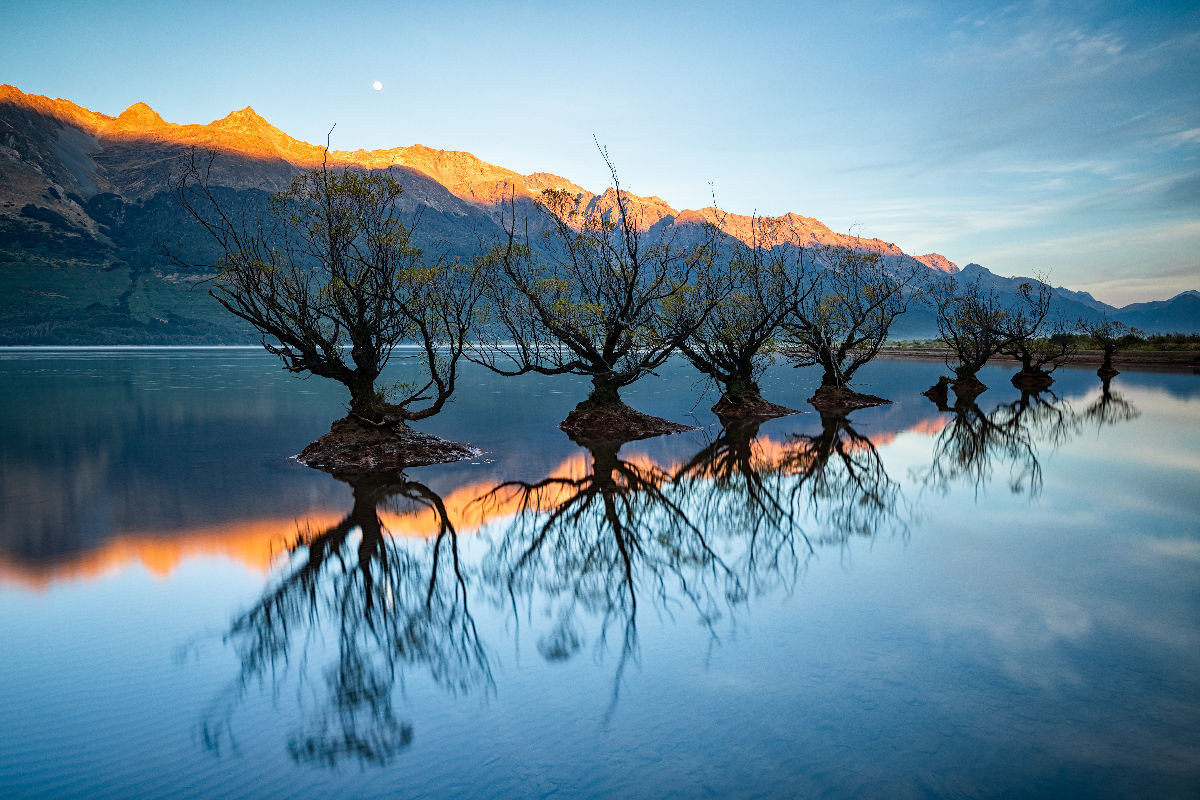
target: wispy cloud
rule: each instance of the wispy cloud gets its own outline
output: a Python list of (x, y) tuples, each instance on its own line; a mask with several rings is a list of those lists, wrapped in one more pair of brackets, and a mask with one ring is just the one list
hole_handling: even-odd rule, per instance
[(1039, 160), (1035, 161), (1009, 161), (986, 168), (985, 172), (996, 174), (1035, 175), (1060, 175), (1074, 173), (1086, 173), (1106, 176), (1119, 174), (1125, 167), (1123, 162), (1107, 160), (1063, 161), (1049, 160)]
[(1200, 143), (1200, 127), (1194, 127), (1188, 129), (1179, 131), (1159, 137), (1158, 141), (1170, 146), (1178, 146), (1196, 143)]
[(1150, 540), (1147, 544), (1148, 549), (1153, 553), (1174, 560), (1200, 561), (1200, 541), (1182, 538), (1158, 538)]

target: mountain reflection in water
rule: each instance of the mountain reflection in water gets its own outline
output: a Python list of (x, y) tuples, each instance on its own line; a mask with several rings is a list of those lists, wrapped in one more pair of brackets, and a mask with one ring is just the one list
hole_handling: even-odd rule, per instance
[[(6, 796), (284, 796), (289, 794), (455, 796), (632, 796), (989, 795), (988, 786), (1024, 795), (1183, 796), (1195, 782), (1197, 663), (1195, 493), (1197, 384), (1193, 376), (1123, 375), (1107, 386), (1085, 371), (1063, 372), (1053, 394), (1027, 395), (1002, 387), (974, 402), (939, 409), (919, 394), (941, 365), (881, 364), (871, 379), (898, 402), (841, 416), (812, 414), (723, 426), (700, 414), (701, 432), (637, 442), (571, 442), (552, 426), (566, 411), (541, 383), (493, 389), (485, 380), (448, 413), (444, 429), (489, 451), (485, 458), (347, 484), (286, 460), (337, 411), (340, 397), (292, 403), (297, 384), (262, 382), (275, 368), (220, 356), (182, 359), (166, 382), (155, 360), (69, 373), (32, 360), (16, 373), (0, 358), (0, 380), (34, 386), (29, 407), (5, 392), (0, 573), (6, 658), (0, 660), (0, 793)], [(649, 413), (686, 420), (689, 376), (670, 371), (633, 401)], [(787, 369), (768, 373), (771, 397), (798, 406), (812, 388)], [(113, 408), (88, 416), (86, 384), (96, 380)], [(201, 387), (219, 376), (226, 383), (210, 396)], [(113, 777), (97, 787), (95, 764)]]
[[(119, 530), (107, 532), (94, 547), (38, 554), (0, 552), (0, 578), (39, 590), (58, 580), (92, 579), (115, 572), (129, 563), (139, 563), (157, 575), (166, 575), (191, 558), (223, 556), (260, 572), (268, 569), (297, 525), (320, 528), (339, 518), (323, 496), (317, 508), (300, 507), (273, 517), (247, 508), (240, 519), (162, 530)], [(898, 498), (888, 500), (874, 493), (894, 492), (871, 439), (856, 432), (846, 418), (823, 417), (820, 435), (794, 434), (783, 442), (724, 429), (717, 440), (690, 460), (698, 462), (713, 448), (714, 470), (730, 468), (724, 462), (738, 454), (734, 443), (740, 435), (748, 451), (740, 470), (747, 475), (785, 473), (804, 478), (787, 490), (798, 497), (806, 491), (813, 510), (828, 517), (827, 524), (855, 527), (859, 534), (868, 530), (850, 518), (875, 506), (879, 511)], [(499, 483), (484, 480), (449, 485), (445, 498), (446, 512), (458, 531), (470, 534), (493, 519), (521, 510), (528, 511), (530, 499), (513, 492), (494, 492)], [(537, 503), (550, 506), (556, 502), (553, 490), (567, 491), (597, 453), (580, 450), (563, 459), (535, 493)], [(402, 512), (382, 511), (392, 536), (428, 537), (437, 533), (440, 522), (429, 509), (411, 508)], [(4, 526), (22, 546), (26, 541), (21, 528), (29, 521), (15, 514), (5, 518)], [(668, 473), (679, 467), (655, 464), (641, 456), (632, 463)], [(767, 487), (765, 482), (753, 491), (766, 512)], [(918, 423), (912, 431), (923, 434), (936, 429), (931, 420)], [(230, 513), (220, 503), (210, 506), (217, 517)], [(884, 431), (873, 438), (889, 442), (897, 433)], [(39, 524), (47, 525), (43, 503), (38, 503)], [(690, 463), (683, 472), (695, 478), (695, 465)], [(263, 498), (275, 506), (280, 500), (267, 493)], [(342, 495), (323, 488), (321, 496)], [(460, 480), (471, 475), (457, 472)], [(248, 502), (240, 498), (239, 509)]]
[[(236, 368), (245, 359), (247, 373), (220, 371), (202, 359), (199, 372), (167, 378), (190, 398), (199, 398), (200, 414), (160, 389), (163, 368), (175, 370), (181, 355), (157, 354), (126, 377), (101, 372), (103, 401), (82, 393), (64, 377), (35, 388), (27, 401), (9, 408), (0, 444), (0, 490), (6, 511), (0, 518), (0, 580), (38, 589), (57, 581), (94, 579), (138, 562), (155, 574), (166, 575), (192, 558), (223, 556), (256, 570), (267, 569), (299, 520), (318, 527), (330, 523), (347, 496), (346, 487), (285, 460), (310, 436), (322, 432), (339, 399), (330, 395), (310, 409), (296, 402), (289, 382), (268, 371), (266, 385), (251, 353), (220, 354)], [(816, 415), (804, 414), (770, 423), (772, 433), (754, 442), (759, 452), (776, 447), (791, 461), (771, 468), (809, 476), (789, 490), (821, 501), (812, 508), (835, 527), (864, 529), (853, 517), (869, 508), (903, 505), (881, 495), (893, 491), (876, 451), (901, 432), (938, 433), (946, 425), (926, 482), (934, 487), (956, 481), (981, 482), (1003, 461), (1014, 471), (1013, 484), (1037, 491), (1037, 460), (1021, 448), (1048, 446), (1042, 437), (1068, 435), (1081, 414), (1069, 409), (1069, 419), (1051, 420), (1059, 399), (1046, 395), (1005, 403), (988, 414), (966, 402), (943, 414), (921, 399), (876, 411), (869, 433), (859, 434), (850, 418), (821, 417), (820, 432), (811, 431)], [(448, 510), (459, 532), (470, 532), (504, 509), (472, 501), (513, 477), (513, 464), (533, 482), (551, 474), (570, 474), (583, 468), (585, 453), (572, 450), (553, 426), (529, 429), (517, 417), (511, 427), (489, 426), (486, 436), (500, 436), (511, 456), (492, 467), (438, 469), (432, 484), (445, 496)], [(1106, 388), (1085, 416), (1104, 425), (1131, 418), (1120, 396)], [(431, 535), (437, 522), (426, 516), (390, 522), (394, 534)], [(691, 458), (687, 448), (676, 445), (672, 456), (655, 458), (664, 471)], [(460, 424), (486, 425), (492, 417), (465, 406)], [(118, 415), (107, 421), (89, 413), (90, 404), (109, 402)], [(197, 396), (198, 388), (213, 382), (228, 390)], [(862, 492), (861, 502), (833, 496), (834, 491)], [(227, 460), (248, 466), (240, 476), (224, 468)], [(460, 438), (488, 443), (482, 429)], [(729, 444), (729, 430), (718, 436)]]

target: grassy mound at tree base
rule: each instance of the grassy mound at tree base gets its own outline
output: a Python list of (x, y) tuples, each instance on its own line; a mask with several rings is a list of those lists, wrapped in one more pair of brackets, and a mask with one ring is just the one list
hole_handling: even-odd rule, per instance
[(988, 389), (988, 386), (980, 381), (976, 376), (972, 375), (954, 381), (951, 385), (959, 399), (968, 400), (973, 399)]
[(354, 475), (395, 471), (410, 467), (441, 463), (448, 463), (478, 456), (482, 451), (473, 447), (391, 424), (374, 425), (349, 416), (333, 423), (330, 432), (307, 446), (296, 458), (300, 463), (338, 475)]
[(820, 411), (836, 413), (891, 403), (892, 401), (884, 398), (868, 394), (856, 392), (845, 387), (823, 386), (819, 387), (812, 397), (808, 398), (808, 402)]
[(711, 409), (720, 419), (767, 419), (799, 413), (797, 410), (775, 404), (765, 400), (761, 396), (749, 397), (732, 397), (725, 393)]
[(1054, 382), (1054, 378), (1047, 372), (1040, 370), (1027, 371), (1021, 370), (1011, 377), (1011, 383), (1018, 388), (1035, 392), (1044, 390), (1050, 387)]
[(610, 405), (599, 405), (585, 401), (575, 408), (558, 427), (574, 439), (578, 438), (597, 441), (629, 441), (698, 429), (696, 427), (673, 422), (639, 412), (622, 403)]

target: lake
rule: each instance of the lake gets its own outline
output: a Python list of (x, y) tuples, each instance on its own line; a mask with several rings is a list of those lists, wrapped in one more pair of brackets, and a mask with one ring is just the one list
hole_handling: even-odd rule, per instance
[[(699, 426), (697, 431), (614, 446), (578, 447), (555, 426), (587, 392), (583, 379), (503, 378), (469, 367), (448, 410), (418, 428), (482, 448), (480, 458), (350, 485), (289, 459), (344, 412), (340, 385), (289, 376), (258, 349), (162, 350), (0, 350), (0, 798), (449, 797), (1196, 797), (1200, 784), (1200, 375), (1126, 371), (1105, 392), (1092, 369), (1060, 369), (1052, 394), (1024, 398), (1007, 382), (1011, 367), (986, 367), (978, 405), (942, 411), (919, 394), (947, 370), (940, 363), (879, 361), (865, 368), (857, 387), (896, 403), (824, 420), (805, 403), (820, 375), (774, 366), (762, 382), (765, 397), (803, 413), (726, 431), (708, 410), (716, 394), (680, 361), (623, 393), (636, 409)], [(400, 381), (411, 366), (401, 359), (384, 377)]]

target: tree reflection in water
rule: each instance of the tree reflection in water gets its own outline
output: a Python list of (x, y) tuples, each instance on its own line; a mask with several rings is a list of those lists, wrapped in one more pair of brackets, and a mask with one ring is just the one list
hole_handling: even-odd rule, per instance
[(747, 593), (752, 596), (771, 590), (782, 583), (789, 589), (813, 550), (813, 544), (802, 529), (800, 515), (790, 502), (787, 474), (780, 468), (782, 448), (765, 439), (757, 439), (761, 420), (751, 419), (727, 419), (718, 437), (700, 450), (674, 472), (673, 489), (686, 498), (690, 518), (724, 540), (731, 555), (730, 567), (741, 579)]
[(816, 541), (823, 544), (843, 543), (851, 536), (872, 536), (882, 531), (906, 533), (906, 508), (899, 484), (888, 475), (876, 446), (870, 439), (856, 431), (845, 413), (821, 413), (821, 431), (814, 434), (796, 434), (789, 438), (778, 467), (791, 478), (787, 485), (791, 506), (806, 507), (816, 529)]
[(1085, 419), (1096, 424), (1099, 428), (1133, 420), (1139, 417), (1141, 412), (1131, 403), (1111, 390), (1111, 383), (1112, 377), (1102, 378), (1102, 394), (1082, 413)]
[(1080, 419), (1069, 404), (1048, 390), (1040, 392), (1023, 391), (1018, 400), (1000, 405), (988, 415), (971, 399), (959, 398), (945, 426), (939, 434), (934, 446), (932, 463), (922, 476), (925, 485), (943, 493), (956, 483), (963, 482), (973, 487), (977, 496), (990, 482), (997, 467), (1007, 464), (1009, 487), (1012, 493), (1036, 496), (1042, 488), (1042, 471), (1039, 456), (1040, 450), (1057, 448), (1080, 431)]
[[(403, 477), (353, 481), (354, 507), (337, 525), (297, 536), (281, 574), (254, 605), (237, 616), (226, 635), (242, 663), (239, 675), (203, 722), (205, 744), (216, 751), (232, 742), (232, 714), (254, 682), (268, 683), (277, 697), (290, 677), (319, 699), (288, 739), (288, 752), (298, 761), (333, 765), (345, 760), (383, 765), (411, 742), (414, 728), (398, 715), (392, 696), (415, 669), (452, 693), (493, 686), (488, 654), (468, 609), (469, 595), (510, 610), (516, 625), (549, 620), (535, 635), (537, 650), (546, 661), (564, 661), (589, 648), (597, 658), (617, 652), (609, 712), (616, 708), (626, 668), (637, 661), (639, 613), (698, 618), (713, 643), (751, 597), (791, 588), (818, 543), (840, 543), (855, 535), (871, 535), (899, 523), (900, 488), (887, 474), (875, 445), (856, 431), (844, 415), (824, 415), (819, 433), (793, 436), (781, 443), (758, 437), (757, 423), (733, 423), (681, 465), (667, 468), (643, 457), (621, 457), (622, 442), (582, 441), (589, 467), (568, 469), (536, 482), (503, 482), (475, 501), (481, 521), (502, 516), (504, 523), (484, 530), (479, 559), (469, 569), (462, 563), (456, 534), (441, 498), (424, 485)], [(437, 521), (435, 533), (427, 540), (395, 538), (387, 530), (380, 508), (389, 504), (421, 509)], [(307, 686), (308, 664), (329, 663), (320, 681)]]
[(782, 586), (789, 590), (814, 549), (802, 526), (814, 521), (821, 526), (820, 542), (843, 542), (851, 534), (871, 534), (898, 520), (899, 486), (889, 478), (874, 445), (855, 431), (844, 416), (828, 416), (817, 436), (797, 436), (782, 445), (758, 439), (756, 423), (733, 424), (673, 472), (643, 459), (620, 457), (621, 442), (584, 441), (592, 467), (584, 474), (555, 475), (538, 482), (508, 482), (496, 488), (480, 502), (517, 511), (508, 526), (493, 538), (480, 573), (499, 602), (510, 607), (518, 622), (549, 619), (549, 629), (536, 638), (539, 653), (548, 660), (570, 659), (590, 644), (597, 659), (609, 651), (614, 638), (619, 642), (610, 713), (618, 700), (624, 669), (637, 658), (639, 609), (672, 617), (683, 609), (695, 614), (717, 642), (717, 624), (755, 596)]
[[(334, 765), (347, 758), (366, 764), (385, 764), (412, 741), (413, 726), (397, 717), (392, 692), (408, 670), (420, 668), (445, 689), (456, 692), (493, 684), (488, 660), (468, 607), (467, 584), (460, 561), (457, 537), (441, 498), (426, 486), (399, 475), (352, 479), (354, 507), (341, 521), (325, 530), (302, 532), (289, 547), (289, 559), (280, 577), (254, 605), (236, 617), (225, 637), (233, 645), (242, 665), (238, 676), (203, 721), (201, 735), (206, 746), (216, 751), (233, 744), (231, 719), (250, 685), (269, 680), (278, 695), (293, 668), (302, 687), (307, 681), (308, 663), (327, 657), (331, 663), (323, 672), (324, 688), (310, 687), (321, 700), (288, 739), (288, 752), (297, 761)], [(435, 533), (427, 540), (393, 538), (380, 517), (381, 506), (400, 511), (426, 510), (438, 521)]]
[(712, 632), (725, 602), (739, 602), (746, 596), (742, 579), (712, 547), (705, 527), (694, 522), (665, 469), (647, 460), (620, 458), (621, 441), (579, 441), (590, 455), (591, 467), (585, 474), (554, 475), (537, 482), (505, 482), (479, 500), (483, 505), (517, 509), (510, 526), (495, 539), (483, 562), (482, 575), (498, 601), (512, 608), (518, 620), (532, 618), (535, 604), (553, 621), (549, 630), (537, 639), (537, 649), (547, 661), (565, 660), (577, 654), (585, 644), (586, 620), (594, 620), (597, 626), (593, 645), (598, 655), (608, 650), (614, 632), (618, 641), (619, 660), (613, 687), (613, 704), (617, 699), (624, 669), (636, 657), (639, 601), (649, 597), (656, 608), (670, 614), (687, 605)]

